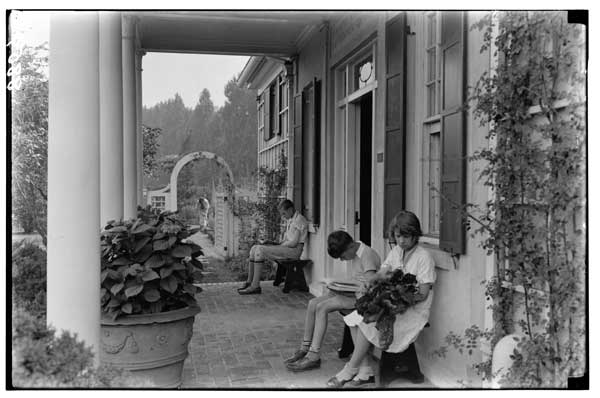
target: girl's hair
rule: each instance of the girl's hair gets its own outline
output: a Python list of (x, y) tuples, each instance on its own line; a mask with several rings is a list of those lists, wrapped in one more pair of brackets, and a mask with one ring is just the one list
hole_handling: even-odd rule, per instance
[(279, 203), (278, 208), (283, 210), (287, 210), (291, 208), (292, 210), (296, 210), (292, 201), (288, 199), (284, 199)]
[(395, 238), (394, 234), (395, 232), (401, 235), (408, 236), (418, 237), (422, 236), (422, 232), (419, 219), (413, 212), (407, 211), (402, 210), (395, 215), (392, 219), (389, 226), (388, 233), (388, 238), (390, 242), (394, 242)]
[(354, 242), (353, 238), (345, 231), (341, 230), (337, 230), (330, 233), (327, 240), (328, 246), (328, 253), (331, 257), (336, 259), (340, 257), (343, 252)]

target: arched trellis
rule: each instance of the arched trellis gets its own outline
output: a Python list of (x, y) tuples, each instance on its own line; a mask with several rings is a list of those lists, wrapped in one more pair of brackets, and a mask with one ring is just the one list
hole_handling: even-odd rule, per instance
[(188, 163), (195, 160), (201, 159), (214, 160), (220, 167), (224, 168), (229, 179), (229, 181), (232, 187), (234, 186), (234, 178), (230, 167), (226, 161), (221, 157), (211, 152), (202, 151), (198, 152), (194, 152), (184, 155), (176, 164), (173, 169), (171, 174), (169, 188), (170, 186), (170, 201), (169, 205), (171, 211), (177, 211), (177, 178), (182, 168)]

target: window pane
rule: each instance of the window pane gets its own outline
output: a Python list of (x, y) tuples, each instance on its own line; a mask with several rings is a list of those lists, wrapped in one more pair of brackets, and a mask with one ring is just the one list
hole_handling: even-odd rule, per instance
[(436, 44), (436, 14), (431, 14), (428, 16), (427, 23), (427, 48)]
[(426, 90), (427, 100), (427, 117), (432, 116), (436, 114), (436, 87), (435, 83), (432, 83), (427, 86)]
[(441, 176), (440, 169), (441, 164), (440, 159), (440, 133), (438, 132), (430, 134), (429, 147), (429, 211), (429, 223), (428, 227), (429, 233), (435, 235), (439, 234), (440, 212), (440, 202), (439, 191), (441, 186), (440, 181)]
[(427, 80), (428, 82), (433, 81), (436, 79), (436, 50), (437, 49), (433, 48), (427, 51)]

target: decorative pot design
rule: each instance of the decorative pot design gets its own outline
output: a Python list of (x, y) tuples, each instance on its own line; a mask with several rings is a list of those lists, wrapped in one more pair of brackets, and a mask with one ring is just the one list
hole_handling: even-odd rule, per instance
[(124, 316), (114, 320), (102, 317), (101, 324), (100, 358), (102, 363), (123, 368), (152, 383), (149, 387), (170, 388), (176, 388), (180, 386), (184, 361), (188, 355), (188, 345), (192, 335), (192, 331), (195, 315), (200, 311), (200, 307), (187, 307), (182, 309), (156, 314), (147, 314)]
[[(514, 361), (511, 357), (519, 342), (524, 336), (520, 334), (510, 334), (500, 339), (495, 345), (492, 356), (492, 376), (493, 374), (492, 388), (502, 388), (500, 381), (508, 372), (513, 364)], [(503, 386), (509, 388), (512, 386)]]

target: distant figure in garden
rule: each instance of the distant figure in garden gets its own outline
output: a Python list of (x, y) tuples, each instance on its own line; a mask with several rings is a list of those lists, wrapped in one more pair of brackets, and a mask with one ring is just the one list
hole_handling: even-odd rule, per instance
[(351, 310), (355, 308), (356, 299), (362, 295), (362, 288), (375, 274), (381, 263), (379, 255), (370, 247), (359, 241), (355, 241), (347, 232), (339, 230), (328, 234), (328, 254), (333, 258), (350, 262), (351, 272), (351, 278), (348, 282), (356, 283), (357, 291), (337, 291), (331, 287), (328, 293), (322, 296), (311, 299), (308, 303), (303, 340), (300, 349), (289, 358), (285, 360), (286, 366), (290, 371), (303, 371), (318, 368), (321, 362), (319, 350), (327, 328), (328, 314), (333, 311), (344, 310)]
[[(422, 234), (419, 220), (413, 212), (401, 211), (395, 215), (390, 224), (389, 231), (390, 241), (395, 241), (396, 245), (390, 252), (372, 281), (390, 277), (392, 271), (399, 268), (405, 273), (415, 274), (418, 285), (418, 291), (415, 297), (417, 302), (403, 313), (397, 315), (393, 327), (393, 339), (386, 352), (398, 353), (407, 349), (410, 344), (414, 342), (428, 321), (430, 309), (433, 298), (432, 286), (436, 279), (435, 263), (428, 251), (418, 245), (419, 238)], [(327, 386), (335, 388), (339, 388), (346, 384), (356, 387), (373, 382), (373, 370), (361, 365), (369, 350), (372, 345), (381, 348), (380, 333), (376, 327), (377, 316), (369, 319), (363, 318), (356, 310), (344, 318), (345, 323), (350, 327), (354, 344), (354, 350), (350, 359), (339, 373), (328, 381)]]
[(308, 230), (308, 223), (304, 216), (297, 212), (292, 201), (285, 199), (278, 206), (278, 210), (281, 216), (286, 222), (286, 227), (283, 239), (279, 244), (270, 245), (268, 244), (252, 246), (249, 254), (248, 265), (248, 277), (246, 282), (238, 289), (238, 293), (243, 295), (250, 294), (261, 294), (260, 281), (263, 263), (268, 260), (289, 259), (299, 259), (302, 253)]
[(202, 197), (198, 200), (199, 218), (199, 224), (203, 230), (206, 229), (208, 221), (208, 213), (210, 208), (210, 204), (208, 200), (204, 197)]

